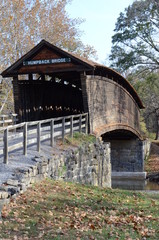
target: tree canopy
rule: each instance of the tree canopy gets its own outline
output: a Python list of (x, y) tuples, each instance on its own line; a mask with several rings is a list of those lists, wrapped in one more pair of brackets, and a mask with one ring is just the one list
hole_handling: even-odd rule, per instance
[(97, 55), (95, 49), (91, 46), (85, 46), (82, 42), (80, 38), (82, 33), (79, 29), (80, 24), (84, 21), (81, 19), (74, 19), (70, 18), (66, 10), (66, 6), (72, 1), (70, 0), (16, 0), (12, 1), (8, 0), (2, 0), (0, 4), (1, 5), (0, 12), (0, 37), (1, 41), (0, 48), (0, 60), (1, 70), (18, 59), (35, 45), (43, 39), (48, 41), (55, 45), (71, 52), (76, 52), (80, 55), (84, 54), (82, 55), (89, 57)]
[(115, 28), (115, 33), (112, 38), (112, 47), (111, 51), (110, 60), (112, 62), (111, 66), (117, 70), (123, 72), (129, 69), (134, 69), (150, 70), (148, 69), (154, 70), (159, 69), (159, 0), (136, 0), (133, 4), (126, 8), (124, 12), (120, 14), (117, 20)]
[(156, 133), (156, 139), (159, 138), (159, 85), (159, 78), (159, 0), (135, 0), (132, 5), (128, 6), (124, 12), (120, 13), (115, 26), (115, 33), (112, 37), (112, 45), (111, 54), (109, 58), (111, 62), (111, 67), (112, 67), (124, 74), (126, 74), (128, 79), (136, 89), (140, 96), (146, 109), (142, 112), (148, 131)]
[(158, 73), (154, 73), (151, 71), (148, 72), (144, 72), (140, 74), (140, 78), (134, 74), (128, 75), (128, 79), (135, 88), (142, 100), (145, 107), (144, 111), (142, 111), (142, 121), (144, 120), (145, 124), (146, 122), (146, 127), (150, 134), (151, 133), (155, 133), (155, 139), (159, 139), (159, 75)]

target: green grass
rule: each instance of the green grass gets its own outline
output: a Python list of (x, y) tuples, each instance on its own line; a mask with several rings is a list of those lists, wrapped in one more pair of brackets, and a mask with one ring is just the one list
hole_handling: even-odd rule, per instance
[(9, 206), (4, 207), (2, 214), (3, 220), (0, 226), (0, 239), (42, 239), (46, 240), (57, 239), (57, 240), (64, 239), (68, 240), (79, 239), (124, 239), (159, 239), (159, 194), (153, 195), (149, 195), (143, 192), (128, 191), (107, 189), (102, 188), (51, 180), (47, 179), (39, 184), (35, 184), (32, 188), (28, 189), (25, 194), (20, 195), (16, 200), (11, 202)]
[(96, 137), (92, 135), (88, 134), (78, 133), (80, 132), (74, 132), (73, 137), (72, 139), (70, 136), (66, 136), (65, 139), (64, 144), (66, 145), (70, 144), (68, 145), (81, 146), (85, 144), (85, 143), (89, 144), (87, 143), (94, 143), (96, 141)]

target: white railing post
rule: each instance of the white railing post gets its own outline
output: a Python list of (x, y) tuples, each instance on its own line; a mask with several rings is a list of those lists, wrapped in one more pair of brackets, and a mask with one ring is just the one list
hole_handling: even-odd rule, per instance
[(12, 124), (15, 125), (17, 121), (17, 114), (12, 113), (11, 115), (12, 119)]
[(41, 126), (41, 122), (38, 122), (37, 127), (37, 151), (40, 152), (40, 140)]
[(88, 134), (88, 112), (85, 117), (85, 134)]
[(73, 138), (73, 116), (71, 116), (70, 121), (70, 137)]
[(23, 153), (26, 157), (27, 153), (27, 123), (25, 123), (23, 127)]
[(4, 140), (3, 138), (4, 144), (4, 164), (8, 164), (8, 129), (7, 127), (4, 131)]
[(62, 140), (64, 144), (65, 131), (65, 116), (62, 120)]
[(50, 144), (53, 148), (54, 144), (54, 120), (52, 119), (50, 123)]
[(79, 131), (81, 134), (82, 128), (82, 115), (80, 115), (79, 120)]

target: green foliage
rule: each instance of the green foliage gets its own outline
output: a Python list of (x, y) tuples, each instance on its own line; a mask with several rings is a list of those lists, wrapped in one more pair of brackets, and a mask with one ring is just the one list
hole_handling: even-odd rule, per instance
[(112, 39), (112, 48), (110, 58), (112, 62), (111, 66), (115, 68), (120, 71), (125, 71), (130, 68), (138, 67), (143, 69), (150, 69), (154, 70), (159, 68), (159, 44), (158, 40), (159, 32), (159, 2), (155, 0), (137, 0), (131, 5), (125, 9), (124, 13), (120, 13), (120, 15), (117, 20), (115, 28), (115, 33)]
[[(144, 139), (145, 138), (149, 138), (150, 140), (154, 140), (156, 137), (156, 129), (153, 124), (153, 128), (152, 125), (151, 126), (150, 121), (147, 119), (146, 118), (144, 114), (144, 113), (143, 111), (140, 117), (140, 125), (141, 133)], [(150, 116), (151, 118), (153, 117), (151, 116)]]
[[(138, 74), (138, 72), (137, 72), (133, 74), (129, 75), (128, 79), (134, 87), (138, 93), (142, 100), (145, 107), (145, 109), (141, 112), (142, 114), (141, 127), (146, 136), (152, 138), (152, 139), (156, 138), (157, 139), (158, 138), (159, 124), (159, 72), (155, 72), (147, 71), (146, 73)], [(146, 124), (146, 126), (144, 126), (143, 119)]]
[(142, 135), (145, 135), (143, 136), (148, 137), (148, 131), (146, 125), (146, 124), (143, 117), (141, 117), (140, 120), (140, 124)]

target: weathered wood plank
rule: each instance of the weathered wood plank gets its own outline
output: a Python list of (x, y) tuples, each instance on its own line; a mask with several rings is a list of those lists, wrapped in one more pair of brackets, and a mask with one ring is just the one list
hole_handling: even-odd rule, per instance
[(79, 125), (79, 131), (81, 134), (82, 126), (81, 128), (82, 122), (82, 116), (80, 114)]
[(31, 138), (33, 139), (29, 139), (28, 138), (27, 143), (28, 146), (34, 144), (34, 143), (37, 144), (37, 138)]
[(14, 150), (22, 149), (23, 147), (23, 142), (18, 142), (20, 143), (17, 143), (13, 145), (8, 147), (8, 152), (10, 152)]
[(8, 164), (8, 128), (6, 128), (4, 132), (4, 163), (7, 164)]
[(4, 150), (2, 148), (0, 151), (0, 155), (3, 155), (4, 154)]
[(65, 116), (62, 120), (62, 140), (64, 143), (65, 130)]
[(0, 120), (0, 124), (11, 123), (14, 121), (11, 119), (6, 119), (4, 120)]
[(28, 129), (28, 135), (30, 136), (37, 133), (37, 128), (35, 129)]
[(73, 137), (73, 116), (71, 116), (70, 123), (70, 136)]
[[(42, 132), (46, 131), (50, 131), (50, 126), (44, 126), (46, 127), (41, 126), (41, 131), (44, 131)], [(51, 125), (51, 120), (50, 123)]]
[(46, 139), (50, 140), (50, 133), (47, 134), (40, 137), (40, 139), (41, 141), (46, 140), (48, 140)]
[(50, 144), (53, 148), (54, 144), (54, 120), (51, 120), (50, 127)]
[[(18, 124), (9, 126), (7, 127), (9, 131), (12, 130), (19, 129), (17, 128), (22, 128), (25, 124), (25, 122)], [(6, 129), (6, 126), (5, 128), (1, 128), (1, 130)]]
[[(14, 134), (16, 133), (9, 133), (8, 140), (8, 141), (12, 141), (23, 137), (23, 132), (18, 133)], [(11, 135), (10, 136), (10, 134), (11, 134)]]
[(37, 127), (37, 151), (40, 152), (40, 142), (41, 128), (41, 122), (38, 122)]
[(85, 134), (88, 134), (88, 113), (85, 117)]
[(23, 153), (26, 157), (27, 153), (27, 123), (25, 123), (23, 130)]

